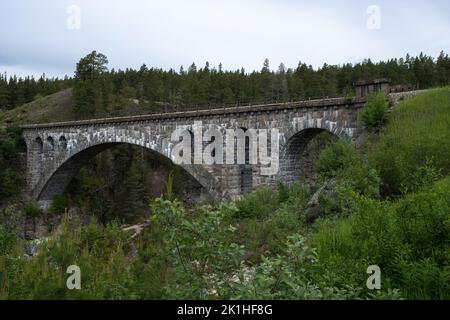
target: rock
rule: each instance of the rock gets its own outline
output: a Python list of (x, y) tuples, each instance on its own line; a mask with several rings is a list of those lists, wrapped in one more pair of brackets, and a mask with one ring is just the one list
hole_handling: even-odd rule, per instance
[(315, 192), (308, 203), (306, 209), (306, 219), (308, 223), (312, 223), (316, 221), (320, 216), (323, 210), (323, 205), (321, 204), (321, 200), (323, 197), (330, 198), (336, 198), (337, 194), (335, 188), (337, 183), (336, 179), (331, 179), (324, 183), (324, 185)]

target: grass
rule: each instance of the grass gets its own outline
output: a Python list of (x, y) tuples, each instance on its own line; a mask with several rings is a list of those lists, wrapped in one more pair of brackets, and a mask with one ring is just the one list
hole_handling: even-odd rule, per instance
[(408, 181), (417, 170), (431, 162), (433, 166), (441, 171), (444, 176), (450, 174), (450, 144), (448, 140), (450, 136), (450, 87), (429, 91), (409, 100), (404, 101), (395, 109), (390, 118), (387, 126), (381, 133), (379, 139), (370, 153), (371, 163), (378, 171), (384, 183), (385, 194), (399, 195), (403, 189), (409, 187)]
[(45, 97), (41, 97), (29, 103), (8, 111), (0, 112), (0, 122), (4, 122), (8, 121), (16, 123), (36, 123), (53, 122), (66, 121), (75, 118), (74, 109), (74, 103), (72, 95), (72, 89), (67, 89)]

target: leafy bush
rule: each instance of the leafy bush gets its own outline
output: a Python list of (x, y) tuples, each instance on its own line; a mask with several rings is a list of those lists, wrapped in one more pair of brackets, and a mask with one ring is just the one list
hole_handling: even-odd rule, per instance
[(409, 267), (415, 266), (427, 274), (431, 273), (439, 279), (445, 278), (450, 264), (448, 243), (450, 242), (450, 177), (432, 186), (393, 203), (371, 199), (354, 193), (348, 195), (347, 207), (341, 209), (352, 213), (346, 217), (338, 219), (333, 218), (321, 221), (318, 225), (318, 232), (313, 237), (313, 245), (318, 248), (319, 261), (338, 273), (347, 274), (347, 281), (359, 283), (363, 280), (364, 270), (370, 265), (379, 265), (383, 272), (385, 286), (400, 288), (406, 298), (435, 299), (450, 297), (449, 286), (435, 286), (429, 283), (430, 279), (426, 277), (415, 277), (412, 281)]
[(402, 188), (401, 189), (402, 193), (407, 194), (407, 193), (417, 191), (424, 187), (431, 186), (436, 182), (443, 177), (441, 173), (442, 171), (441, 169), (437, 169), (433, 164), (433, 160), (429, 160), (425, 165), (420, 167), (414, 172), (407, 176), (405, 180), (402, 184)]
[(377, 93), (369, 96), (368, 100), (364, 107), (359, 115), (360, 119), (363, 123), (366, 129), (371, 130), (380, 128), (386, 124), (388, 116), (388, 101), (384, 93)]
[(0, 169), (0, 202), (2, 198), (5, 199), (9, 198), (20, 193), (20, 180), (18, 172), (13, 169), (9, 168), (4, 168), (6, 169)]
[(66, 194), (63, 195), (59, 195), (54, 198), (51, 206), (50, 211), (54, 214), (60, 214), (64, 213), (67, 208), (69, 208), (69, 200)]
[(43, 211), (36, 202), (30, 201), (25, 204), (24, 211), (26, 216), (31, 217), (38, 217), (42, 215), (43, 213)]
[(244, 198), (236, 203), (237, 207), (239, 210), (235, 215), (236, 218), (260, 218), (265, 217), (274, 212), (278, 208), (280, 201), (279, 194), (270, 188), (261, 188), (250, 194), (245, 196)]
[(221, 297), (224, 291), (228, 291), (227, 277), (240, 267), (241, 258), (244, 253), (243, 246), (237, 244), (232, 241), (236, 228), (223, 222), (225, 217), (234, 213), (238, 210), (232, 205), (223, 205), (216, 210), (210, 207), (204, 207), (195, 220), (188, 217), (180, 203), (162, 199), (158, 199), (153, 202), (152, 207), (153, 216), (152, 220), (157, 228), (161, 228), (164, 235), (164, 241), (167, 245), (168, 252), (172, 252), (174, 273), (166, 293), (169, 298), (184, 299), (190, 298), (203, 299), (210, 297)]
[(5, 200), (20, 194), (20, 189), (22, 185), (22, 174), (19, 167), (18, 154), (19, 151), (23, 151), (24, 147), (24, 142), (21, 133), (21, 129), (13, 124), (5, 130), (0, 129), (0, 204)]
[(318, 174), (322, 177), (328, 179), (336, 176), (341, 170), (345, 169), (354, 164), (358, 161), (358, 154), (356, 149), (354, 145), (349, 141), (342, 139), (324, 149), (320, 155), (316, 166)]
[(380, 195), (381, 180), (376, 170), (363, 163), (360, 161), (350, 166), (338, 173), (337, 177), (353, 190), (362, 195), (367, 196), (371, 198), (378, 198)]
[(2, 225), (0, 225), (0, 257), (10, 253), (12, 249), (16, 243), (17, 239), (17, 237), (14, 231), (8, 229)]
[(394, 205), (396, 213), (396, 233), (410, 246), (412, 258), (419, 260), (430, 258), (437, 262), (441, 265), (445, 264), (450, 265), (449, 253), (450, 233), (450, 177), (414, 194), (411, 194), (400, 200)]

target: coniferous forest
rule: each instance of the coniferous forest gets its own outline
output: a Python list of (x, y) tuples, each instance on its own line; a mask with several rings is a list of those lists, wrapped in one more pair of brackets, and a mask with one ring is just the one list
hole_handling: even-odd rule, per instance
[(443, 52), (437, 57), (432, 57), (422, 54), (416, 57), (409, 56), (377, 62), (373, 62), (369, 59), (357, 64), (330, 65), (325, 64), (320, 68), (316, 69), (304, 62), (300, 62), (294, 67), (288, 67), (282, 63), (278, 66), (272, 66), (267, 59), (262, 63), (261, 71), (249, 71), (242, 69), (234, 71), (226, 70), (222, 65), (210, 66), (208, 62), (203, 66), (192, 65), (175, 70), (164, 70), (144, 65), (138, 70), (108, 70), (108, 57), (95, 51), (78, 61), (74, 77), (59, 79), (48, 79), (44, 75), (37, 80), (31, 77), (21, 78), (4, 74), (0, 78), (0, 110), (11, 109), (39, 98), (73, 86), (75, 91), (77, 114), (81, 117), (119, 113), (122, 109), (139, 104), (146, 111), (165, 111), (227, 106), (293, 101), (352, 95), (354, 83), (360, 80), (386, 78), (390, 80), (392, 85), (409, 85), (417, 89), (422, 89), (447, 85), (450, 81), (450, 56)]

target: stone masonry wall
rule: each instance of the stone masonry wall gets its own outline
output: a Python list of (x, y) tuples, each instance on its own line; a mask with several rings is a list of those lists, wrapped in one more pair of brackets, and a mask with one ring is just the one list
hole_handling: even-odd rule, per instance
[[(301, 153), (312, 138), (323, 131), (327, 131), (339, 137), (347, 137), (356, 140), (362, 131), (357, 119), (358, 112), (363, 106), (366, 100), (357, 98), (351, 101), (344, 98), (337, 98), (290, 103), (184, 112), (119, 118), (99, 119), (61, 123), (55, 123), (23, 126), (27, 147), (27, 179), (29, 196), (40, 201), (43, 206), (49, 205), (55, 195), (61, 194), (71, 179), (86, 162), (100, 152), (119, 144), (134, 144), (151, 150), (173, 160), (172, 150), (176, 142), (171, 141), (171, 135), (178, 128), (184, 128), (193, 132), (194, 122), (202, 122), (204, 132), (208, 129), (218, 129), (224, 136), (224, 154), (225, 152), (225, 134), (227, 129), (279, 130), (279, 171), (274, 175), (269, 176), (261, 174), (263, 166), (259, 163), (255, 165), (218, 165), (182, 165), (205, 189), (218, 199), (230, 199), (235, 198), (260, 186), (270, 186), (280, 182), (289, 184), (300, 178)], [(391, 104), (395, 105), (401, 100), (415, 95), (421, 92), (404, 92), (390, 95)], [(269, 143), (269, 152), (273, 152)]]
[(178, 128), (185, 128), (193, 132), (194, 121), (202, 121), (204, 131), (211, 128), (217, 129), (225, 136), (225, 129), (278, 129), (280, 146), (279, 151), (280, 160), (278, 173), (272, 176), (261, 175), (261, 165), (246, 166), (238, 165), (183, 165), (184, 169), (192, 175), (206, 190), (219, 199), (234, 198), (259, 186), (275, 184), (279, 181), (289, 183), (295, 181), (299, 176), (298, 168), (299, 152), (313, 136), (325, 130), (339, 137), (346, 136), (354, 139), (362, 129), (358, 126), (357, 115), (358, 111), (363, 105), (364, 101), (349, 101), (344, 98), (309, 101), (297, 103), (209, 110), (203, 111), (110, 119), (102, 119), (74, 122), (24, 126), (24, 135), (28, 149), (27, 159), (29, 195), (45, 204), (51, 202), (54, 196), (63, 192), (70, 179), (75, 175), (84, 163), (97, 154), (118, 144), (126, 143), (141, 146), (159, 153), (172, 160), (172, 150), (176, 142), (171, 141), (172, 132)]

